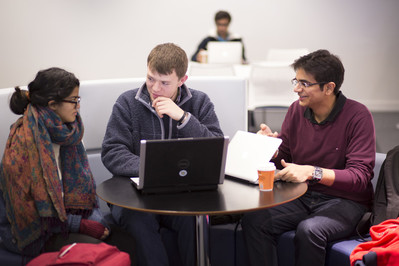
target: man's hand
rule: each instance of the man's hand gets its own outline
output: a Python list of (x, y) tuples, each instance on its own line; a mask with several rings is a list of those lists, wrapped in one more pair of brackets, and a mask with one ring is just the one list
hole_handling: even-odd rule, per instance
[(181, 108), (174, 103), (170, 98), (162, 97), (158, 97), (153, 101), (152, 105), (155, 109), (158, 115), (158, 116), (162, 118), (164, 114), (168, 115), (168, 116), (177, 121), (183, 116), (184, 112)]
[(271, 137), (276, 137), (278, 136), (278, 132), (275, 131), (274, 134), (271, 130), (267, 125), (262, 123), (260, 126), (260, 130), (256, 133), (258, 134), (265, 135)]
[(275, 179), (280, 179), (284, 181), (298, 183), (304, 182), (308, 180), (312, 175), (314, 168), (313, 166), (307, 165), (299, 165), (292, 163), (287, 163), (282, 158), (281, 163), (284, 168), (275, 175)]

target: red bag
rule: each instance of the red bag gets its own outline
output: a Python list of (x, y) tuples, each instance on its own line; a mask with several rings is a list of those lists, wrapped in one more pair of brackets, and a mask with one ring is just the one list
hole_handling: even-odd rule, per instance
[(80, 243), (75, 243), (73, 244), (62, 247), (60, 251), (44, 253), (35, 258), (28, 263), (27, 266), (41, 266), (45, 265), (49, 266), (56, 265), (74, 265), (78, 266), (95, 265), (102, 266), (100, 265), (130, 266), (131, 264), (129, 254), (121, 251), (114, 246), (109, 245), (105, 243), (94, 244)]
[(350, 258), (351, 265), (355, 265), (357, 260), (362, 260), (364, 255), (370, 252), (375, 252), (377, 255), (377, 265), (399, 265), (399, 218), (395, 219), (390, 219), (383, 222), (370, 228), (370, 235), (373, 240), (366, 242), (358, 244), (352, 252)]

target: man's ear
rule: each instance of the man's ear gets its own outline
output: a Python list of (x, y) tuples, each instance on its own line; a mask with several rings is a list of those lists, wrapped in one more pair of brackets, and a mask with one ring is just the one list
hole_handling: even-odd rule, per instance
[(181, 78), (179, 83), (179, 87), (183, 85), (183, 84), (188, 78), (188, 77), (186, 74), (185, 76)]
[(330, 95), (334, 93), (334, 88), (335, 90), (336, 84), (334, 82), (330, 82), (326, 84), (325, 85), (325, 93), (328, 95)]
[(54, 100), (50, 100), (48, 103), (49, 108), (53, 110), (54, 112), (56, 110), (57, 104)]

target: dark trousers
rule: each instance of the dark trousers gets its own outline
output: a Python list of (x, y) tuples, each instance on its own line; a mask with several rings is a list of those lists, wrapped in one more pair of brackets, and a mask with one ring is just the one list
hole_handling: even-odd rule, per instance
[(311, 265), (316, 266), (325, 264), (326, 247), (328, 242), (351, 236), (354, 234), (357, 223), (368, 208), (358, 203), (345, 199), (332, 197), (321, 193), (308, 191), (301, 197), (291, 202), (272, 208), (245, 214), (242, 219), (242, 225), (251, 265), (278, 265), (277, 254), (276, 249), (278, 236), (287, 231), (296, 230), (294, 242), (295, 244), (295, 261), (296, 265)]
[(113, 205), (110, 209), (114, 219), (121, 227), (132, 235), (136, 242), (136, 248), (137, 262), (139, 266), (153, 266), (169, 265), (168, 255), (162, 240), (160, 232), (162, 226), (177, 233), (179, 253), (182, 260), (182, 265), (189, 266), (196, 264), (195, 245), (195, 219), (191, 216), (158, 215), (154, 214), (136, 211)]

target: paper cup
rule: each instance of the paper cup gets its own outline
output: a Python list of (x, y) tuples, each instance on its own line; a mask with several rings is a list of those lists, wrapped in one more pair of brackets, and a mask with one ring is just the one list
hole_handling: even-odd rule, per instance
[(270, 191), (273, 189), (274, 181), (274, 177), (276, 168), (274, 164), (270, 162), (260, 166), (258, 168), (258, 175), (259, 189), (262, 191)]

